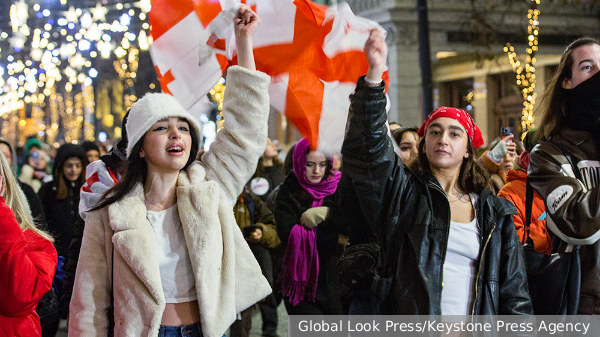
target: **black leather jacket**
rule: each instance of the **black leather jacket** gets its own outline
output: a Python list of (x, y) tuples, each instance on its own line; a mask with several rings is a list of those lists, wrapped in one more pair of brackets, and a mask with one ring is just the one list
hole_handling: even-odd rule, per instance
[[(441, 315), (442, 274), (450, 225), (450, 207), (447, 197), (433, 175), (418, 176), (404, 167), (400, 159), (395, 153), (385, 125), (386, 120), (384, 87), (367, 87), (361, 77), (352, 99), (346, 133), (342, 149), (344, 186), (352, 190), (341, 193), (343, 208), (357, 199), (360, 207), (342, 210), (365, 220), (362, 230), (354, 222), (353, 230), (371, 231), (387, 251), (398, 251), (397, 260), (394, 266), (392, 287), (383, 314)], [(496, 197), (487, 189), (480, 194), (476, 209), (481, 241), (475, 290), (475, 299), (471, 314), (533, 314), (532, 306), (528, 291), (523, 250), (516, 233), (511, 214), (517, 211), (506, 199)]]

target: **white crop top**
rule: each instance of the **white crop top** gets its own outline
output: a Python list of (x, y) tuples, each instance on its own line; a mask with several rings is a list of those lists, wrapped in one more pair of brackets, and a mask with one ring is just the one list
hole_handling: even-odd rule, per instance
[[(443, 272), (443, 286), (441, 302), (442, 315), (470, 315), (474, 299), (474, 289), (478, 266), (479, 249), (481, 244), (479, 235), (480, 231), (476, 215), (470, 223), (460, 223), (451, 221), (446, 254)], [(471, 199), (474, 209), (478, 195), (474, 194), (470, 194)]]
[(197, 299), (194, 276), (186, 243), (178, 211), (177, 204), (167, 209), (159, 212), (149, 211), (146, 212), (147, 219), (154, 231), (162, 286), (165, 297), (166, 303), (180, 303), (192, 301)]

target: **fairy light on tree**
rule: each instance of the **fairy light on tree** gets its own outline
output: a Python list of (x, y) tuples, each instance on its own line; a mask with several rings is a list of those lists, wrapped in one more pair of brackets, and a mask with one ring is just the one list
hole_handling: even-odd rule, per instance
[(217, 117), (217, 130), (220, 130), (223, 126), (224, 119), (222, 114), (223, 102), (223, 97), (226, 85), (225, 84), (225, 79), (222, 77), (212, 90), (209, 92), (212, 99), (217, 103), (218, 107), (218, 111), (219, 113)]
[[(53, 144), (62, 139), (71, 142), (94, 138), (96, 124), (94, 111), (98, 104), (95, 100), (94, 87), (110, 78), (102, 65), (105, 59), (118, 59), (121, 51), (125, 54), (127, 66), (122, 83), (131, 90), (123, 92), (119, 100), (124, 106), (117, 108), (110, 104), (109, 113), (122, 117), (119, 111), (128, 109), (138, 98), (133, 88), (137, 79), (138, 62), (140, 50), (147, 51), (151, 40), (148, 33), (147, 15), (151, 8), (151, 0), (109, 0), (101, 2), (73, 1), (62, 0), (34, 3), (28, 0), (13, 0), (10, 9), (10, 20), (6, 25), (7, 29), (0, 32), (0, 110), (2, 135), (13, 135), (15, 141), (22, 142), (24, 135), (19, 131), (33, 131), (39, 135), (43, 135), (48, 143)], [(18, 116), (17, 125), (10, 124), (14, 120), (5, 114)], [(35, 116), (29, 117), (29, 111), (35, 112)], [(22, 112), (25, 106), (27, 118)], [(23, 122), (28, 128), (21, 128)]]
[(523, 67), (518, 59), (513, 47), (508, 42), (503, 51), (508, 55), (509, 61), (516, 75), (516, 83), (520, 88), (523, 98), (523, 107), (521, 121), (521, 133), (524, 137), (526, 131), (534, 127), (534, 121), (533, 114), (535, 102), (537, 95), (534, 91), (536, 82), (535, 67), (536, 59), (535, 55), (538, 49), (539, 24), (538, 17), (540, 12), (536, 5), (540, 5), (540, 0), (531, 0), (530, 7), (528, 10), (528, 46), (526, 49), (527, 58), (526, 56), (525, 67)]

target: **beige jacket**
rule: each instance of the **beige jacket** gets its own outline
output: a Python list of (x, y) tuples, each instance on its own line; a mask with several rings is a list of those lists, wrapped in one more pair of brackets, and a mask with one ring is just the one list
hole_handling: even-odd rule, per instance
[[(203, 335), (210, 337), (223, 335), (236, 318), (236, 313), (243, 311), (269, 294), (271, 290), (235, 221), (232, 208), (246, 181), (252, 176), (257, 161), (265, 147), (269, 102), (267, 88), (270, 80), (267, 75), (232, 66), (229, 71), (223, 107), (225, 124), (208, 152), (178, 176), (177, 203), (195, 278)], [(141, 183), (131, 193), (114, 204), (94, 212), (88, 213), (70, 308), (69, 336), (106, 336), (108, 327), (107, 310), (111, 304), (111, 282), (114, 300), (115, 336), (157, 336), (165, 305), (153, 232), (146, 219), (143, 189)], [(111, 269), (115, 276), (111, 279)]]

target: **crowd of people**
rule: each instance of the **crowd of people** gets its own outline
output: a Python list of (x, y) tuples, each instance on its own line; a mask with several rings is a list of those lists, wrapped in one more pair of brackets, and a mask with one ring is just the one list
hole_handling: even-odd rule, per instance
[(600, 314), (599, 244), (600, 216), (600, 114), (600, 43), (588, 37), (577, 40), (567, 48), (543, 98), (541, 128), (528, 131), (522, 141), (509, 132), (486, 146), (481, 132), (467, 111), (443, 106), (433, 111), (420, 127), (403, 127), (387, 122), (385, 84), (382, 79), (388, 52), (382, 31), (373, 30), (364, 47), (369, 66), (367, 74), (359, 78), (353, 95), (341, 154), (323, 153), (305, 137), (289, 148), (284, 162), (275, 144), (267, 136), (269, 76), (255, 70), (252, 37), (261, 19), (245, 4), (234, 20), (239, 65), (229, 68), (223, 110), (225, 124), (208, 152), (199, 151), (202, 137), (200, 125), (170, 94), (149, 93), (134, 104), (123, 120), (123, 137), (107, 152), (92, 142), (61, 145), (56, 152), (36, 138), (29, 139), (21, 156), (16, 155), (14, 143), (0, 138), (0, 285), (0, 336), (55, 336), (60, 318), (68, 318), (68, 333), (74, 336), (217, 336), (249, 336), (254, 307), (261, 309), (263, 337), (277, 337), (277, 307), (282, 301), (289, 315), (390, 314), (413, 315), (491, 315), (534, 314), (535, 299), (530, 294), (524, 246), (531, 245), (540, 253), (570, 252), (577, 246), (581, 253), (581, 288), (576, 307), (580, 314)]

